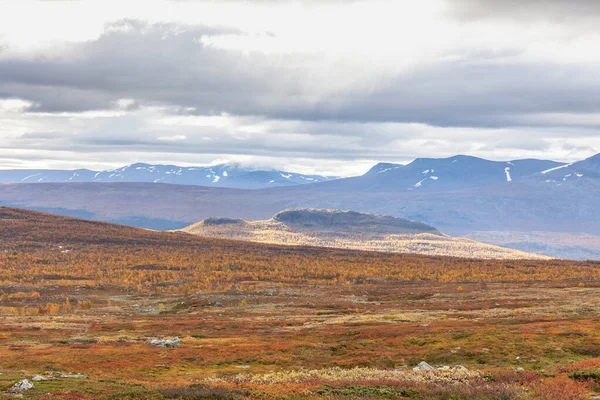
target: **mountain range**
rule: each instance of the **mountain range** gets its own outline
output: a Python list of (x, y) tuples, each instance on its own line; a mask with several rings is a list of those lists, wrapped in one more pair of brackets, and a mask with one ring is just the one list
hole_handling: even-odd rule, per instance
[(312, 208), (349, 210), (387, 215), (419, 221), (434, 226), (444, 233), (455, 236), (466, 235), (472, 232), (558, 232), (600, 235), (600, 155), (569, 164), (543, 160), (516, 160), (499, 162), (461, 155), (442, 159), (422, 158), (406, 165), (394, 164), (378, 164), (362, 176), (314, 183), (254, 189), (250, 190), (234, 188), (140, 182), (109, 182), (29, 183), (31, 178), (20, 183), (0, 184), (0, 205), (28, 208), (155, 229), (179, 229), (208, 217), (223, 217), (265, 221), (281, 210), (291, 208)]
[(184, 167), (172, 165), (154, 165), (142, 163), (136, 163), (112, 170), (96, 171), (86, 169), (68, 170), (52, 170), (48, 169), (36, 170), (25, 169), (7, 170), (0, 170), (0, 182), (9, 183), (18, 183), (101, 182), (137, 182), (162, 183), (216, 187), (226, 187), (250, 189), (285, 186), (321, 182), (335, 178), (316, 175), (308, 175), (283, 171), (274, 169), (270, 170), (246, 168), (236, 164), (222, 164), (213, 166), (191, 167)]

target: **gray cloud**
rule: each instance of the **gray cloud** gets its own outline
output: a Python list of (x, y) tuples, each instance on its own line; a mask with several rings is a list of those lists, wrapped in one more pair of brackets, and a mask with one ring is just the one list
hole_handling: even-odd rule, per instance
[(600, 2), (593, 0), (449, 0), (449, 5), (448, 9), (451, 15), (465, 20), (495, 18), (504, 18), (526, 20), (532, 21), (539, 20), (551, 20), (556, 22), (571, 23), (575, 20), (582, 20), (596, 19), (600, 18)]
[[(5, 165), (17, 165), (19, 160), (77, 159), (76, 153), (96, 162), (131, 162), (132, 153), (139, 161), (177, 160), (208, 155), (246, 155), (327, 160), (381, 160), (402, 162), (418, 156), (449, 156), (459, 152), (494, 158), (514, 158), (530, 156), (565, 159), (600, 150), (599, 119), (583, 124), (543, 116), (548, 114), (591, 115), (600, 112), (600, 76), (592, 63), (535, 62), (512, 49), (466, 50), (454, 57), (402, 71), (374, 68), (363, 71), (343, 60), (330, 61), (321, 54), (269, 54), (226, 50), (205, 44), (202, 39), (217, 35), (244, 36), (243, 32), (230, 28), (146, 23), (127, 19), (110, 25), (98, 39), (66, 46), (60, 50), (50, 49), (42, 55), (22, 55), (0, 50), (0, 99), (25, 99), (33, 103), (26, 114), (20, 114), (19, 124), (34, 121), (28, 133), (3, 137), (0, 125), (0, 146), (7, 151)], [(152, 123), (152, 117), (218, 116), (225, 112), (244, 122), (239, 126), (214, 126), (180, 125), (168, 127)], [(487, 11), (510, 18), (510, 3), (471, 0), (470, 15), (456, 9), (460, 19), (484, 18)], [(60, 113), (109, 110), (129, 111), (120, 115), (65, 122)], [(523, 6), (528, 10), (542, 8), (538, 2), (532, 1)], [(115, 103), (122, 98), (134, 100), (119, 107)], [(170, 136), (186, 137), (175, 141), (158, 140)], [(151, 117), (143, 113), (156, 109)], [(258, 124), (261, 129), (246, 129)]]
[(200, 43), (202, 37), (218, 34), (239, 35), (239, 31), (223, 28), (190, 27), (171, 24), (150, 25), (136, 21), (122, 21), (113, 25), (97, 40), (71, 46), (67, 55), (20, 58), (8, 56), (0, 57), (0, 93), (33, 101), (30, 111), (45, 112), (77, 111), (110, 109), (118, 99), (131, 98), (141, 104), (178, 106), (181, 111), (201, 115), (216, 115), (224, 113), (283, 119), (385, 122), (415, 122), (438, 126), (500, 127), (523, 124), (523, 115), (543, 113), (594, 113), (600, 109), (600, 80), (595, 67), (568, 64), (494, 63), (482, 54), (473, 54), (466, 60), (442, 62), (402, 74), (383, 74), (366, 78), (358, 76), (355, 85), (330, 92), (318, 84), (336, 80), (336, 68), (343, 70), (341, 63), (333, 68), (324, 68), (318, 55), (270, 55), (223, 50)]

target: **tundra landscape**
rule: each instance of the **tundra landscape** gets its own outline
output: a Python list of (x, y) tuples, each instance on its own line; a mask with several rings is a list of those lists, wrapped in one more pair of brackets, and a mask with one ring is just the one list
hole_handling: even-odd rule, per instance
[(600, 14), (600, 0), (0, 0), (0, 400), (600, 400)]
[[(0, 208), (0, 294), (0, 384), (6, 399), (20, 393), (31, 399), (389, 399), (585, 399), (600, 389), (599, 263), (552, 260), (487, 260), (264, 244), (198, 237), (188, 234), (151, 231), (10, 208)], [(24, 383), (33, 385), (29, 391), (18, 390)]]

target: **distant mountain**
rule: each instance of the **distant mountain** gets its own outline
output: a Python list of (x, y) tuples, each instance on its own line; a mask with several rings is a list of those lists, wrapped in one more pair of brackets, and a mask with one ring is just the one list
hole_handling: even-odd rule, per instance
[(251, 189), (295, 185), (322, 182), (335, 178), (316, 175), (307, 175), (277, 170), (263, 170), (246, 168), (233, 164), (226, 164), (203, 167), (182, 167), (171, 165), (153, 165), (141, 163), (137, 163), (116, 169), (103, 171), (94, 171), (85, 169), (73, 170), (0, 170), (0, 182), (11, 183), (36, 183), (81, 182), (138, 182), (163, 183)]
[(395, 170), (403, 167), (403, 165), (401, 164), (387, 163), (378, 163), (369, 170), (365, 175), (369, 176), (370, 175), (374, 175), (384, 173), (391, 170)]
[(463, 238), (454, 238), (443, 234), (433, 227), (429, 225), (400, 218), (348, 211), (315, 209), (290, 209), (278, 213), (268, 220), (251, 221), (228, 218), (208, 218), (181, 230), (184, 232), (207, 237), (232, 239), (274, 244), (297, 245), (307, 245), (377, 251), (478, 258), (517, 259), (537, 259), (546, 257), (482, 243)]
[(587, 159), (577, 162), (569, 164), (565, 164), (542, 171), (531, 179), (541, 181), (555, 186), (568, 185), (574, 183), (578, 184), (587, 183), (600, 180), (600, 153)]
[(363, 176), (337, 180), (325, 186), (332, 190), (369, 191), (390, 191), (394, 192), (411, 191), (441, 191), (480, 187), (511, 183), (525, 177), (543, 171), (561, 167), (565, 164), (552, 161), (531, 159), (506, 161), (502, 162), (489, 160), (468, 156), (459, 155), (453, 157), (440, 159), (426, 158), (419, 158), (406, 165), (383, 163), (377, 164)]
[[(462, 156), (446, 159), (422, 159), (396, 169), (385, 171), (389, 166), (360, 177), (334, 180), (306, 185), (297, 185), (250, 190), (186, 185), (163, 185), (159, 183), (33, 183), (0, 184), (0, 205), (28, 208), (155, 229), (178, 229), (214, 215), (251, 220), (266, 220), (282, 209), (298, 208), (347, 209), (421, 221), (454, 236), (464, 235), (477, 231), (561, 232), (600, 235), (600, 177), (598, 173), (599, 155), (570, 165), (548, 161), (530, 160), (503, 162), (494, 162)], [(465, 165), (460, 175), (455, 169), (461, 163)], [(442, 180), (455, 183), (443, 187)], [(415, 188), (425, 175), (430, 177)], [(510, 168), (509, 182), (505, 168)]]

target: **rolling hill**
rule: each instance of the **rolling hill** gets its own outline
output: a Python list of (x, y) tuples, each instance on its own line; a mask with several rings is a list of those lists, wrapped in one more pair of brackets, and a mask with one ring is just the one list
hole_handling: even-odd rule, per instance
[(506, 259), (542, 259), (546, 257), (486, 244), (463, 238), (454, 238), (443, 234), (433, 227), (426, 224), (399, 218), (347, 211), (308, 209), (295, 209), (279, 212), (268, 220), (249, 221), (230, 218), (208, 218), (181, 230), (185, 232), (206, 237), (223, 238), (275, 244), (294, 245), (305, 245), (363, 250), (463, 257)]

